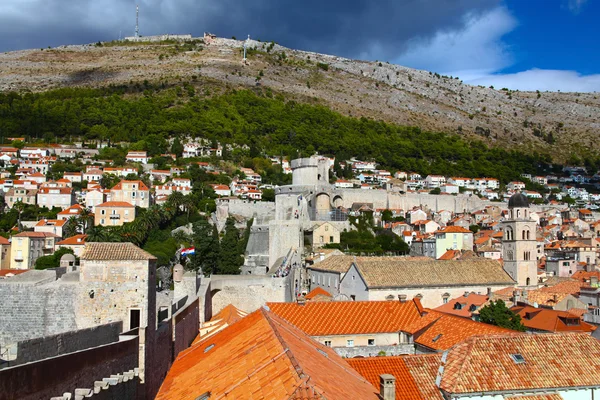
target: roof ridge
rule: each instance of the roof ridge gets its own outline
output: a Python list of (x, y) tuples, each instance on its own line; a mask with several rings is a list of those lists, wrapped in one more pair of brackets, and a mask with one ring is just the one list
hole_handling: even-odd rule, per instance
[[(275, 335), (286, 349), (287, 344), (278, 331), (278, 328), (273, 324), (277, 324), (281, 328), (285, 330), (297, 339), (305, 343), (309, 343), (312, 345), (314, 344), (310, 342), (311, 338), (307, 335), (309, 341), (297, 335), (291, 330), (283, 324), (281, 322), (272, 320), (269, 314), (264, 314), (265, 316), (275, 333)], [(345, 371), (352, 374), (357, 377), (364, 382), (371, 384), (368, 380), (366, 380), (363, 376), (359, 374), (351, 367), (347, 363), (343, 365), (328, 357), (329, 360), (341, 368)], [(297, 364), (300, 369), (304, 375), (303, 369), (294, 357), (292, 352), (288, 350), (288, 356), (292, 362)], [(314, 347), (320, 352), (324, 352), (318, 346)], [(289, 322), (285, 321), (298, 330), (300, 329), (296, 327)], [(299, 374), (300, 380), (305, 378)], [(306, 377), (310, 378), (310, 375), (305, 374)], [(265, 313), (267, 310), (261, 309)], [(315, 341), (317, 344), (322, 346), (321, 344)], [(281, 317), (277, 316), (279, 318), (286, 321)], [(298, 369), (295, 370), (298, 372)]]

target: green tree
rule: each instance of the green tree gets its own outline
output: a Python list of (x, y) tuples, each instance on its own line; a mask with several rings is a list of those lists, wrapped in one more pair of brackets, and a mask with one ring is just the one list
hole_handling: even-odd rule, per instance
[(74, 254), (73, 250), (68, 248), (61, 247), (51, 255), (45, 256), (40, 257), (36, 260), (35, 269), (41, 270), (51, 268), (58, 268), (60, 265), (60, 261), (61, 257), (65, 254)]
[(78, 220), (75, 216), (73, 216), (68, 219), (63, 228), (63, 237), (67, 238), (70, 237), (77, 235), (78, 232), (80, 227)]
[(274, 202), (275, 200), (275, 193), (274, 189), (264, 189), (262, 193), (262, 200), (265, 201)]
[(480, 321), (484, 323), (490, 324), (509, 329), (522, 332), (526, 330), (525, 326), (521, 323), (521, 317), (513, 312), (507, 307), (503, 300), (499, 299), (496, 302), (492, 301), (487, 305), (480, 309)]
[(478, 231), (481, 229), (479, 225), (474, 224), (469, 226), (469, 230), (474, 233), (480, 232)]
[(239, 252), (238, 244), (240, 240), (239, 231), (235, 226), (235, 218), (229, 217), (226, 222), (225, 227), (225, 232), (221, 244), (221, 252), (219, 260), (218, 274), (240, 274), (240, 267), (243, 263), (243, 258)]
[(183, 151), (184, 147), (178, 137), (176, 137), (173, 142), (171, 146), (171, 152), (177, 156), (178, 158), (182, 156)]
[(206, 218), (202, 218), (193, 224), (193, 233), (192, 238), (195, 249), (195, 254), (190, 257), (190, 261), (186, 266), (187, 269), (198, 271), (199, 269), (206, 275), (217, 273), (217, 267), (219, 259), (220, 250), (218, 234), (215, 226), (211, 226)]

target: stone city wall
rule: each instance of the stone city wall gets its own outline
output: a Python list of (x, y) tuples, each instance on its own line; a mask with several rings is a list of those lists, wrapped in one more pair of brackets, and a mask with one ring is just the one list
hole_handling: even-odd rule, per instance
[(173, 316), (175, 326), (174, 329), (174, 347), (173, 358), (176, 358), (179, 352), (188, 348), (199, 333), (200, 320), (199, 299), (196, 300)]
[(230, 304), (241, 310), (249, 313), (254, 311), (269, 302), (291, 302), (289, 276), (284, 278), (273, 278), (268, 276), (260, 277), (250, 275), (238, 276), (213, 276), (211, 283), (211, 295), (212, 315), (216, 314), (225, 307)]
[(386, 356), (392, 356), (408, 354), (416, 354), (415, 345), (411, 343), (409, 344), (392, 345), (382, 346), (367, 346), (345, 347), (333, 347), (334, 351), (339, 355), (345, 358), (364, 357), (373, 357), (378, 356), (380, 352), (384, 352)]
[[(0, 283), (0, 307), (0, 347), (26, 340), (77, 330), (74, 308), (77, 286), (76, 284), (53, 284), (40, 286), (32, 284), (7, 283)], [(18, 278), (17, 276), (10, 279)]]
[(48, 399), (66, 392), (70, 392), (75, 388), (89, 388), (94, 387), (94, 382), (114, 374), (138, 368), (139, 341), (137, 336), (129, 336), (118, 342), (81, 351), (0, 370), (0, 400), (31, 400)]
[(55, 335), (32, 339), (20, 342), (8, 347), (8, 358), (4, 357), (7, 354), (3, 352), (1, 357), (9, 360), (4, 365), (0, 365), (0, 368), (16, 366), (25, 363), (32, 362), (44, 359), (74, 352), (119, 341), (119, 335), (122, 331), (122, 322), (119, 321), (108, 324), (80, 330), (67, 332)]
[(229, 214), (236, 214), (248, 219), (255, 217), (253, 216), (264, 217), (275, 215), (275, 202), (267, 202), (236, 199), (225, 201), (217, 201), (217, 206), (227, 208)]

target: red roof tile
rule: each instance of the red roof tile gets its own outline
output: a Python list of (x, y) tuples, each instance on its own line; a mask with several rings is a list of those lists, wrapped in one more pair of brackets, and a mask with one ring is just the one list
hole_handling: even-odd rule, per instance
[[(600, 341), (586, 333), (539, 334), (538, 335), (526, 334), (503, 336), (482, 336), (470, 338), (449, 350), (446, 356), (439, 387), (450, 394), (458, 394), (511, 391), (526, 391), (532, 389), (544, 389), (595, 386), (600, 386)], [(522, 355), (524, 362), (515, 362), (512, 355)]]
[(347, 301), (345, 302), (308, 302), (304, 305), (292, 303), (267, 303), (272, 311), (311, 336), (395, 332), (399, 332), (421, 317), (413, 301), (402, 302), (396, 301)]
[(396, 380), (396, 400), (431, 400), (427, 397), (424, 397), (420, 391), (418, 386), (404, 362), (403, 357), (374, 357), (349, 359), (346, 361), (375, 387), (379, 388), (381, 374), (389, 374), (394, 376)]
[(519, 306), (511, 307), (511, 311), (521, 316), (521, 322), (529, 329), (533, 329), (538, 331), (553, 332), (593, 332), (596, 327), (581, 320), (580, 316), (567, 312), (529, 306)]
[(309, 292), (305, 297), (305, 299), (310, 300), (311, 300), (317, 296), (323, 296), (332, 297), (331, 294), (324, 289), (319, 286)]
[(89, 235), (83, 234), (79, 234), (65, 239), (57, 243), (57, 245), (85, 245), (86, 240), (88, 236)]
[(180, 353), (167, 375), (157, 395), (156, 400), (175, 399), (194, 399), (209, 391), (214, 398), (242, 399), (315, 399), (325, 398), (329, 400), (364, 399), (378, 399), (377, 390), (354, 370), (330, 348), (321, 345), (287, 322), (265, 309), (260, 309), (213, 336)]
[(514, 331), (456, 316), (435, 311), (430, 311), (424, 316), (405, 329), (406, 332), (412, 334), (414, 338), (414, 343), (436, 351), (445, 350), (471, 337), (478, 335), (491, 335), (504, 334), (511, 335), (517, 333)]

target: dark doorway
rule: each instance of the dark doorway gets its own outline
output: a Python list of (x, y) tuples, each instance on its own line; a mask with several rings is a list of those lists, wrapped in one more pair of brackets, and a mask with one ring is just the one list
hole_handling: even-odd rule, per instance
[(131, 309), (130, 312), (130, 321), (129, 330), (134, 329), (140, 327), (140, 316), (141, 310), (137, 309)]

